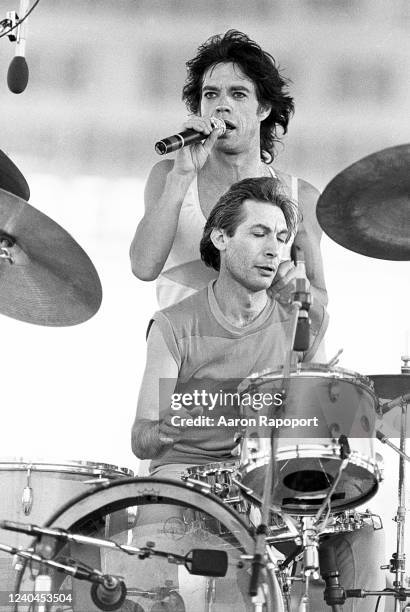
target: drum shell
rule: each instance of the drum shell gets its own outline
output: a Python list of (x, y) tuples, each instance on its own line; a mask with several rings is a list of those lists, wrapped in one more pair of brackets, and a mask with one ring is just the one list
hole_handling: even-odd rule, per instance
[[(64, 461), (56, 463), (42, 459), (25, 459), (4, 459), (0, 461), (0, 481), (3, 494), (0, 498), (0, 520), (9, 520), (29, 524), (43, 525), (48, 517), (70, 499), (95, 487), (89, 481), (105, 482), (120, 478), (127, 478), (132, 475), (132, 471), (125, 468), (120, 468), (108, 464), (82, 461)], [(12, 566), (12, 557), (6, 553), (0, 552), (0, 580), (1, 590), (13, 591), (16, 573)], [(33, 540), (30, 536), (13, 531), (1, 530), (1, 543), (14, 547), (27, 548)]]
[[(376, 493), (381, 476), (374, 448), (374, 438), (377, 400), (369, 380), (357, 374), (340, 368), (329, 370), (324, 366), (307, 364), (290, 373), (287, 383), (284, 411), (277, 413), (278, 417), (292, 419), (310, 419), (317, 418), (318, 426), (306, 429), (306, 438), (295, 436), (301, 429), (293, 430), (288, 427), (274, 430), (277, 447), (276, 457), (279, 481), (272, 501), (287, 512), (299, 515), (315, 514), (336, 477), (342, 460), (341, 455), (342, 448), (338, 442), (341, 435), (346, 436), (352, 452), (348, 466), (343, 473), (332, 500), (332, 510), (342, 511), (360, 505)], [(240, 463), (243, 483), (260, 497), (264, 486), (264, 477), (271, 453), (271, 440), (266, 437), (272, 429), (248, 427), (242, 442)], [(282, 372), (268, 374), (267, 379), (257, 386), (259, 394), (268, 391), (273, 394), (283, 387)]]

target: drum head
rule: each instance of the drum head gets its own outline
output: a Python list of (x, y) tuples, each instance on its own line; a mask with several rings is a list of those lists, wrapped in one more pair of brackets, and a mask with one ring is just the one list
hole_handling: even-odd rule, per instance
[[(185, 567), (158, 556), (143, 559), (120, 550), (84, 545), (60, 543), (53, 539), (43, 537), (36, 550), (44, 555), (49, 544), (53, 550), (46, 555), (60, 561), (74, 560), (77, 565), (85, 564), (106, 574), (119, 576), (124, 580), (127, 591), (126, 599), (120, 609), (124, 612), (157, 612), (164, 610), (171, 612), (205, 611), (224, 612), (254, 610), (253, 604), (248, 594), (250, 571), (250, 563), (241, 556), (254, 553), (254, 540), (246, 525), (236, 514), (213, 497), (202, 493), (191, 487), (175, 481), (143, 478), (117, 482), (74, 499), (46, 522), (48, 526), (68, 529), (73, 533), (102, 538), (108, 538), (121, 545), (126, 544), (140, 548), (148, 546), (171, 555), (185, 555), (193, 549), (222, 550), (228, 554), (228, 571), (224, 578), (212, 578), (190, 574)], [(76, 612), (98, 611), (90, 595), (90, 583), (52, 573), (53, 591), (68, 594), (66, 602)], [(260, 593), (264, 612), (282, 612), (283, 605), (276, 579), (263, 570)], [(26, 567), (20, 577), (20, 590), (29, 591), (30, 571)]]

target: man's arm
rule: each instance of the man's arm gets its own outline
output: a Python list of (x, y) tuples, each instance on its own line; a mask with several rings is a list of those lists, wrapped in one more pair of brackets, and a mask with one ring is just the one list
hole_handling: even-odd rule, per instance
[(145, 204), (145, 213), (138, 226), (130, 248), (130, 255), (132, 270), (135, 276), (141, 280), (148, 281), (156, 279), (161, 272), (172, 246), (176, 233), (181, 206), (192, 179), (191, 175), (181, 175), (173, 171), (173, 160), (164, 160), (155, 165), (152, 169), (147, 181), (144, 194)]
[(149, 281), (156, 279), (162, 270), (171, 249), (176, 234), (181, 207), (189, 187), (197, 173), (206, 161), (220, 133), (218, 129), (213, 128), (209, 118), (201, 117), (193, 117), (183, 125), (183, 129), (194, 129), (206, 137), (205, 142), (182, 148), (176, 153), (175, 160), (165, 160), (160, 162), (153, 167), (147, 181), (144, 197), (145, 201), (145, 213), (138, 226), (130, 248), (130, 255), (132, 271), (140, 280)]
[(312, 288), (312, 297), (326, 307), (328, 301), (323, 266), (323, 262), (320, 247), (322, 232), (316, 217), (316, 207), (320, 192), (314, 187), (306, 181), (299, 180), (300, 202), (300, 210), (302, 214), (302, 221), (299, 228), (294, 243), (304, 252), (305, 258), (306, 272)]
[(154, 322), (150, 330), (148, 338), (146, 365), (139, 393), (136, 416), (132, 429), (131, 445), (133, 453), (140, 459), (151, 459), (157, 456), (165, 447), (173, 444), (175, 440), (175, 432), (162, 422), (163, 415), (169, 410), (171, 396), (174, 390), (178, 372), (178, 366), (165, 341), (158, 325)]

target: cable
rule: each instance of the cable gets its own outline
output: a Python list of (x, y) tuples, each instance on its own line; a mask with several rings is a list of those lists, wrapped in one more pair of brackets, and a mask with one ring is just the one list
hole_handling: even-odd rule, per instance
[(39, 4), (40, 0), (35, 0), (34, 4), (33, 5), (24, 16), (20, 19), (18, 21), (15, 25), (11, 27), (0, 35), (0, 39), (4, 37), (4, 36), (8, 36), (10, 32), (11, 32), (20, 26), (29, 16), (36, 7)]
[(377, 599), (375, 608), (375, 612), (378, 612), (379, 606), (381, 599), (381, 595), (379, 595)]

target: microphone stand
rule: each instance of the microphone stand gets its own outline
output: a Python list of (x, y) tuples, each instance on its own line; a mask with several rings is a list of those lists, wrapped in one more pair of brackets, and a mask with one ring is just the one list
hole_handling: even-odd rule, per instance
[[(396, 515), (394, 518), (397, 524), (396, 551), (390, 560), (390, 564), (386, 566), (382, 566), (382, 569), (389, 569), (391, 573), (395, 574), (393, 594), (395, 598), (394, 612), (400, 612), (401, 602), (405, 601), (410, 594), (410, 590), (404, 588), (405, 576), (405, 557), (404, 546), (405, 530), (406, 508), (406, 490), (405, 486), (406, 480), (406, 463), (410, 458), (406, 453), (407, 411), (410, 400), (410, 394), (405, 394), (388, 403), (384, 410), (381, 410), (383, 415), (398, 404), (401, 408), (400, 437), (400, 448), (397, 447), (386, 438), (383, 433), (378, 430), (376, 432), (376, 436), (381, 442), (386, 444), (396, 452), (399, 456), (398, 506)], [(403, 363), (401, 370), (403, 375), (408, 373), (408, 357), (402, 357)]]
[[(278, 440), (272, 427), (270, 439), (271, 443), (271, 459), (267, 466), (265, 475), (263, 495), (261, 505), (261, 522), (256, 530), (256, 536), (253, 560), (251, 564), (251, 576), (249, 586), (249, 595), (254, 598), (258, 595), (260, 572), (266, 565), (264, 560), (266, 543), (266, 538), (269, 533), (269, 527), (271, 507), (271, 502), (278, 478), (278, 474), (276, 462), (276, 456), (278, 448)], [(299, 281), (302, 279), (296, 279), (296, 290), (291, 307), (289, 347), (286, 354), (283, 370), (282, 385), (282, 389), (281, 393), (284, 400), (281, 410), (285, 407), (287, 392), (290, 381), (290, 375), (294, 354), (294, 347), (299, 313), (306, 302), (310, 304), (309, 293), (300, 291)]]
[(21, 557), (27, 560), (36, 562), (48, 568), (52, 568), (59, 572), (62, 572), (75, 578), (82, 580), (88, 580), (94, 582), (101, 582), (101, 579), (105, 576), (98, 570), (92, 569), (92, 570), (84, 568), (83, 567), (70, 564), (66, 564), (49, 559), (46, 558), (38, 554), (26, 550), (22, 550), (18, 548), (9, 546), (4, 544), (0, 544), (0, 550), (7, 553)]
[[(0, 521), (0, 528), (26, 533), (31, 535), (52, 537), (80, 544), (84, 544), (101, 548), (108, 548), (124, 552), (129, 555), (134, 555), (143, 560), (155, 556), (166, 558), (169, 563), (185, 566), (188, 572), (194, 575), (204, 575), (214, 577), (222, 577), (226, 575), (228, 564), (228, 557), (226, 551), (202, 549), (193, 549), (184, 556), (155, 549), (153, 543), (149, 543), (143, 548), (118, 543), (112, 540), (71, 533), (63, 529), (44, 528), (33, 525), (21, 525), (7, 521)], [(0, 550), (42, 563), (47, 566), (69, 574), (76, 578), (93, 580), (89, 575), (90, 570), (86, 570), (85, 575), (76, 575), (77, 566), (65, 565), (31, 552), (0, 544)], [(92, 570), (92, 576), (97, 576), (96, 582), (100, 582), (99, 577), (104, 575), (98, 570)], [(212, 553), (212, 567), (208, 566), (207, 559)]]

